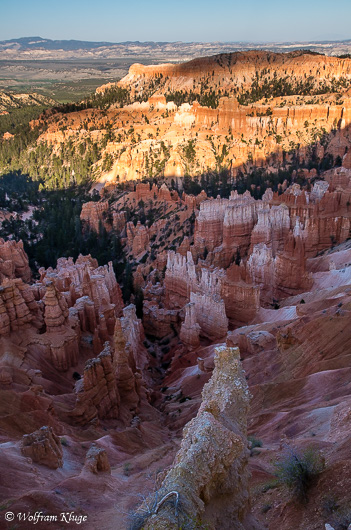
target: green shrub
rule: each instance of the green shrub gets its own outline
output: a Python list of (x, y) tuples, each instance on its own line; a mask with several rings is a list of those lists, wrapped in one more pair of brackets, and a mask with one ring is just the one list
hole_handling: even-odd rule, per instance
[(313, 479), (321, 473), (325, 467), (324, 460), (319, 452), (311, 446), (302, 452), (297, 451), (287, 446), (287, 451), (284, 457), (275, 464), (276, 470), (276, 475), (280, 483), (285, 485), (291, 490), (293, 494), (299, 501), (304, 502), (308, 501), (307, 493), (313, 481)]
[(248, 441), (251, 442), (251, 449), (258, 447), (262, 447), (263, 445), (263, 444), (262, 440), (259, 439), (254, 436), (248, 436)]
[(263, 443), (262, 440), (259, 439), (254, 436), (248, 436), (248, 441), (250, 444), (250, 457), (256, 456), (256, 455), (260, 454), (260, 452), (256, 450), (255, 449), (255, 448), (262, 447)]

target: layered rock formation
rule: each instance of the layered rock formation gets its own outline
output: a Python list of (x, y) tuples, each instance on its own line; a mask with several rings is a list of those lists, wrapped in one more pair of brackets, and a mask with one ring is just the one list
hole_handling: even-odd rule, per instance
[(187, 345), (190, 349), (194, 349), (200, 345), (200, 326), (197, 321), (196, 309), (195, 302), (190, 302), (185, 307), (185, 318), (181, 328), (179, 336), (183, 343)]
[(111, 473), (111, 470), (106, 450), (100, 447), (93, 443), (87, 453), (85, 463), (85, 468), (90, 472), (96, 474), (103, 472)]
[[(165, 304), (170, 309), (176, 308), (180, 309), (190, 302), (193, 305), (187, 306), (186, 313), (187, 322), (182, 325), (182, 336), (186, 338), (186, 342), (196, 342), (195, 336), (198, 328), (200, 334), (213, 340), (223, 337), (226, 333), (228, 329), (228, 320), (226, 316), (224, 303), (220, 296), (221, 290), (220, 278), (215, 271), (210, 272), (203, 268), (200, 276), (197, 275), (191, 252), (188, 252), (186, 257), (171, 251), (168, 255), (167, 267), (165, 277)], [(194, 332), (189, 333), (189, 327), (195, 322), (199, 327), (195, 326)]]
[(121, 320), (117, 318), (114, 335), (114, 360), (115, 374), (117, 387), (123, 399), (123, 409), (122, 414), (125, 421), (132, 418), (136, 414), (140, 400), (140, 397), (137, 390), (137, 382), (134, 373), (135, 372), (134, 355), (132, 358), (133, 350), (131, 341), (127, 342), (124, 330), (123, 331)]
[(87, 202), (82, 205), (82, 209), (81, 213), (80, 218), (83, 223), (83, 228), (88, 228), (98, 233), (102, 227), (108, 230), (112, 229), (111, 228), (111, 224), (108, 218), (109, 206), (108, 201), (93, 202)]
[[(145, 528), (170, 528), (198, 524), (214, 528), (255, 529), (256, 523), (247, 516), (249, 510), (246, 423), (248, 407), (247, 381), (254, 396), (249, 419), (250, 434), (260, 436), (263, 447), (251, 452), (253, 509), (269, 528), (319, 528), (324, 525), (323, 495), (331, 490), (341, 507), (350, 489), (350, 352), (351, 256), (347, 240), (350, 234), (351, 173), (349, 125), (351, 117), (349, 93), (350, 60), (299, 53), (284, 55), (250, 53), (217, 57), (193, 64), (131, 70), (132, 95), (158, 90), (149, 100), (103, 110), (91, 109), (48, 118), (48, 129), (38, 142), (72, 139), (74, 145), (91, 138), (101, 147), (101, 156), (112, 164), (112, 171), (100, 179), (102, 201), (89, 203), (82, 209), (82, 224), (98, 233), (102, 226), (119, 239), (133, 280), (134, 300), (144, 321), (137, 319), (135, 305), (125, 307), (111, 264), (101, 267), (90, 256), (59, 260), (56, 269), (41, 270), (41, 279), (30, 287), (24, 282), (28, 269), (19, 244), (0, 244), (0, 403), (1, 465), (13, 469), (22, 480), (13, 485), (0, 480), (0, 494), (16, 510), (51, 503), (56, 514), (72, 505), (87, 507), (90, 526), (123, 527), (122, 515), (133, 508), (136, 479), (139, 491), (151, 491), (154, 481), (148, 478), (162, 468), (162, 484), (135, 515)], [(311, 491), (311, 503), (299, 510), (280, 487), (264, 489), (274, 474), (273, 464), (285, 442), (303, 449), (309, 444), (323, 451), (327, 466)], [(60, 484), (53, 485), (52, 476), (19, 455), (19, 436), (31, 432), (22, 454), (55, 467), (62, 464), (61, 445), (49, 429), (43, 437), (35, 431), (43, 425), (51, 425), (56, 433), (69, 433), (63, 449), (68, 463), (60, 469)], [(275, 91), (275, 76), (280, 86), (311, 83), (309, 96), (285, 96), (250, 102), (250, 89), (267, 81)], [(182, 193), (180, 175), (204, 175), (194, 183), (185, 178), (183, 187), (196, 190), (202, 185), (213, 195), (218, 181), (207, 169), (216, 169), (222, 179), (221, 167), (229, 168), (219, 193), (227, 196), (228, 186), (251, 190), (241, 195), (233, 191), (229, 198), (208, 199), (204, 192), (194, 196)], [(166, 174), (173, 189), (165, 185), (122, 183), (123, 179), (149, 178)], [(191, 95), (171, 94), (176, 90), (195, 93), (203, 103), (205, 96), (214, 108), (181, 101)], [(89, 451), (83, 467), (87, 440), (98, 442)], [(248, 186), (243, 175), (257, 165)], [(261, 165), (270, 167), (267, 179), (261, 178)], [(239, 345), (247, 376), (242, 375), (238, 349)], [(185, 423), (184, 439), (179, 450), (178, 438)], [(275, 187), (257, 200), (266, 185)], [(173, 71), (184, 72), (183, 79), (173, 77)], [(101, 173), (102, 162), (96, 162), (95, 171)], [(164, 67), (167, 77), (156, 77)], [(118, 509), (110, 511), (118, 496)], [(305, 79), (306, 69), (315, 77)], [(179, 105), (167, 100), (177, 98)]]
[(83, 425), (101, 419), (119, 418), (124, 422), (129, 421), (137, 411), (141, 400), (141, 387), (143, 383), (141, 374), (147, 362), (142, 342), (144, 337), (142, 324), (135, 314), (135, 306), (131, 305), (123, 310), (124, 317), (116, 319), (114, 334), (111, 338), (112, 345), (106, 342), (104, 348), (96, 358), (91, 358), (86, 362), (83, 377), (76, 384), (76, 405), (71, 414), (75, 422)]
[[(97, 354), (101, 351), (103, 343), (111, 337), (113, 333), (116, 317), (122, 314), (123, 302), (122, 294), (114, 273), (111, 262), (107, 265), (99, 267), (96, 261), (89, 256), (80, 256), (74, 264), (72, 258), (63, 258), (58, 260), (57, 269), (40, 270), (41, 274), (40, 282), (35, 285), (39, 299), (43, 292), (52, 292), (54, 288), (61, 303), (56, 303), (58, 315), (57, 330), (62, 330), (62, 317), (59, 306), (65, 305), (65, 316), (67, 319), (67, 305), (70, 310), (70, 319), (72, 327), (79, 328), (79, 332), (88, 332), (94, 334), (94, 353)], [(55, 304), (54, 298), (51, 294), (50, 303)], [(67, 367), (76, 364), (68, 361)]]
[(18, 278), (14, 280), (4, 280), (0, 289), (0, 335), (16, 343), (20, 340), (25, 350), (36, 346), (43, 349), (43, 353), (48, 356), (56, 369), (64, 371), (78, 362), (78, 333), (72, 328), (76, 327), (75, 319), (70, 317), (66, 301), (50, 281), (44, 292), (43, 298), (39, 303), (35, 299), (36, 288), (32, 289)]
[(9, 280), (7, 279), (2, 282), (0, 289), (0, 335), (5, 336), (20, 329), (27, 328), (31, 325), (35, 326), (38, 330), (43, 324), (43, 317), (35, 301), (33, 293), (29, 286), (23, 283), (22, 279)]
[(165, 277), (166, 304), (170, 309), (177, 308), (181, 308), (189, 301), (191, 285), (195, 284), (197, 280), (192, 254), (188, 251), (186, 257), (172, 251), (168, 253), (167, 266)]
[(138, 257), (145, 252), (150, 240), (149, 230), (143, 225), (138, 221), (136, 226), (130, 221), (126, 226), (126, 235), (129, 245), (134, 256)]
[(107, 265), (99, 267), (97, 261), (89, 256), (82, 256), (80, 255), (75, 262), (70, 258), (60, 258), (57, 263), (57, 269), (50, 268), (46, 270), (40, 269), (41, 276), (40, 280), (43, 284), (47, 280), (52, 281), (60, 292), (64, 293), (69, 305), (72, 306), (81, 297), (88, 296), (94, 304), (97, 317), (102, 313), (106, 317), (111, 311), (113, 315), (120, 315), (122, 310), (123, 304), (121, 289), (117, 283), (111, 262)]
[(289, 212), (289, 208), (284, 204), (277, 206), (274, 205), (270, 208), (269, 206), (262, 209), (258, 210), (257, 222), (254, 227), (251, 233), (251, 248), (260, 243), (264, 243), (272, 248), (273, 256), (280, 250), (283, 250), (285, 240), (289, 233), (291, 226), (291, 222)]
[(98, 268), (96, 260), (80, 256), (75, 264), (71, 258), (58, 260), (57, 269), (41, 270), (41, 279), (30, 287), (20, 279), (4, 279), (0, 288), (0, 335), (15, 343), (19, 342), (17, 332), (21, 332), (21, 347), (29, 353), (40, 349), (44, 358), (49, 359), (52, 365), (59, 371), (65, 371), (79, 363), (79, 343), (82, 333), (92, 333), (95, 353), (100, 353), (105, 340), (111, 339), (117, 315), (122, 315), (123, 302), (120, 288), (116, 280), (111, 264)]
[(66, 371), (69, 367), (77, 365), (78, 360), (78, 337), (76, 332), (71, 328), (71, 324), (68, 319), (69, 313), (66, 301), (61, 293), (57, 290), (52, 282), (47, 282), (45, 294), (43, 300), (45, 308), (44, 313), (44, 319), (46, 327), (45, 339), (49, 342), (51, 357), (53, 364), (59, 371)]
[[(194, 245), (187, 238), (179, 248), (179, 252), (169, 251), (164, 281), (156, 284), (149, 283), (144, 288), (144, 320), (147, 332), (158, 338), (177, 330), (181, 321), (181, 336), (190, 348), (198, 346), (198, 335), (214, 340), (223, 336), (228, 328), (228, 318), (234, 325), (251, 323), (259, 311), (261, 306), (275, 306), (282, 298), (302, 292), (311, 287), (311, 278), (307, 270), (307, 259), (313, 248), (316, 250), (329, 247), (326, 237), (322, 236), (321, 227), (325, 226), (324, 233), (332, 232), (328, 239), (337, 242), (347, 239), (350, 228), (350, 216), (347, 208), (338, 210), (336, 205), (341, 203), (341, 196), (348, 194), (349, 179), (343, 191), (335, 192), (328, 182), (316, 181), (310, 193), (302, 190), (298, 184), (292, 184), (282, 195), (274, 194), (269, 188), (260, 200), (256, 200), (247, 192), (241, 196), (233, 191), (229, 199), (214, 199), (201, 201), (195, 224)], [(145, 285), (144, 278), (140, 276), (140, 286)], [(319, 226), (316, 234), (313, 227)], [(345, 227), (333, 230), (334, 226)], [(335, 193), (340, 193), (337, 200)], [(191, 302), (195, 305), (186, 307)]]
[[(295, 234), (301, 236), (304, 241), (307, 257), (313, 257), (318, 252), (327, 248), (331, 245), (341, 243), (349, 237), (350, 231), (350, 211), (346, 204), (350, 204), (351, 193), (350, 180), (350, 175), (344, 173), (345, 180), (343, 188), (335, 182), (334, 186), (328, 188), (328, 190), (321, 188), (323, 181), (317, 182), (314, 186), (310, 194), (303, 192), (296, 185), (291, 187), (283, 194), (279, 196), (275, 195), (272, 202), (278, 201), (284, 203), (288, 206), (291, 220), (291, 228), (293, 228)], [(333, 176), (329, 176), (330, 180), (333, 181)]]
[[(158, 503), (153, 513), (149, 513), (150, 518), (145, 517), (144, 528), (177, 528), (195, 519), (216, 528), (245, 529), (245, 521), (249, 508), (248, 478), (247, 466), (248, 454), (246, 432), (246, 425), (250, 396), (245, 378), (239, 360), (239, 350), (223, 346), (216, 349), (215, 367), (211, 380), (204, 388), (202, 394), (202, 404), (196, 417), (188, 423), (184, 430), (181, 446), (171, 467), (157, 492)], [(162, 502), (172, 498), (172, 502)]]
[(280, 250), (284, 249), (286, 238), (291, 231), (302, 237), (305, 243), (307, 257), (315, 254), (319, 251), (329, 247), (332, 239), (335, 244), (341, 243), (348, 237), (350, 229), (350, 212), (341, 205), (342, 199), (346, 203), (350, 197), (348, 188), (335, 192), (317, 193), (314, 188), (311, 193), (303, 192), (298, 185), (294, 185), (281, 195), (272, 194), (271, 190), (267, 190), (261, 201), (255, 201), (247, 191), (242, 197), (233, 192), (229, 200), (219, 199), (203, 202), (200, 206), (200, 211), (196, 221), (194, 241), (197, 251), (202, 255), (205, 248), (213, 254), (212, 260), (218, 265), (227, 267), (229, 261), (237, 256), (244, 258), (248, 251), (251, 252), (255, 244), (264, 243), (272, 248), (273, 256)]
[[(263, 52), (244, 52), (205, 58), (180, 65), (133, 66), (128, 75), (117, 84), (118, 88), (127, 89), (133, 102), (120, 108), (113, 104), (105, 110), (87, 109), (39, 121), (35, 125), (49, 124), (48, 130), (43, 130), (39, 142), (59, 145), (69, 139), (78, 146), (88, 137), (95, 143), (99, 142), (101, 146), (100, 160), (92, 168), (98, 180), (94, 188), (99, 190), (122, 181), (141, 180), (146, 176), (157, 177), (161, 174), (170, 179), (189, 174), (201, 174), (210, 169), (217, 170), (219, 166), (230, 168), (231, 176), (235, 177), (240, 171), (263, 165), (270, 168), (292, 163), (295, 156), (302, 160), (311, 157), (311, 146), (316, 147), (318, 161), (328, 154), (342, 158), (347, 168), (347, 130), (351, 120), (350, 77), (350, 58), (330, 58), (305, 52), (274, 54)], [(91, 203), (83, 209), (82, 218), (97, 231), (101, 223), (109, 230), (114, 222), (113, 214), (104, 218), (104, 208)], [(177, 200), (169, 190), (158, 190), (156, 195), (167, 200)], [(150, 196), (150, 187), (139, 192), (140, 201)], [(110, 84), (97, 92), (101, 94), (117, 85)], [(190, 141), (194, 151), (194, 158), (186, 151)], [(111, 160), (112, 168), (106, 169), (106, 159)], [(138, 102), (148, 94), (148, 101)], [(110, 135), (112, 140), (105, 142), (106, 135)], [(282, 93), (281, 97), (273, 97), (276, 92)], [(90, 120), (95, 127), (86, 127)], [(324, 138), (330, 133), (329, 144)], [(332, 139), (336, 130), (338, 139)], [(306, 78), (304, 68), (310, 73)]]
[[(172, 333), (178, 328), (179, 320), (179, 310), (171, 310), (160, 306), (160, 303), (156, 300), (144, 300), (143, 305), (143, 325), (146, 333), (157, 338), (162, 338)], [(147, 292), (147, 296), (150, 296), (150, 289), (146, 285)]]
[(226, 316), (224, 301), (217, 296), (209, 296), (205, 294), (201, 294), (192, 292), (190, 295), (190, 303), (194, 305), (194, 310), (196, 318), (196, 321), (200, 328), (200, 334), (214, 341), (224, 337), (228, 330), (228, 320)]
[(278, 253), (273, 257), (272, 249), (268, 247), (265, 243), (261, 243), (253, 247), (253, 251), (248, 260), (247, 267), (253, 283), (260, 286), (260, 297), (262, 302), (266, 304), (297, 293), (310, 288), (312, 284), (312, 280), (309, 276), (306, 270), (306, 260), (303, 241), (299, 237), (289, 234), (284, 246), (284, 250)]
[(72, 414), (75, 421), (83, 425), (98, 419), (120, 418), (124, 423), (131, 419), (138, 409), (141, 397), (141, 387), (143, 383), (141, 374), (147, 362), (144, 346), (142, 344), (144, 337), (143, 327), (135, 312), (135, 306), (130, 305), (123, 309), (123, 318), (117, 318), (111, 343), (106, 342), (103, 351), (95, 358), (89, 359), (85, 366), (83, 378), (76, 383), (76, 404)]
[[(208, 269), (199, 267), (199, 274), (196, 273), (196, 269), (190, 252), (187, 253), (187, 258), (181, 255), (170, 252), (165, 278), (165, 304), (169, 307), (182, 307), (190, 301), (195, 304), (191, 312), (193, 316), (190, 318), (189, 308), (186, 314), (189, 322), (196, 321), (200, 326), (201, 334), (213, 339), (223, 336), (228, 328), (228, 318), (235, 322), (248, 322), (254, 318), (260, 308), (260, 290), (258, 285), (252, 282), (251, 277), (244, 268), (233, 265), (226, 271), (222, 269)], [(184, 321), (182, 335), (189, 333), (184, 330), (189, 326)]]
[(0, 282), (5, 278), (11, 279), (16, 278), (20, 278), (25, 282), (29, 282), (31, 279), (31, 271), (29, 265), (28, 258), (24, 250), (22, 241), (17, 242), (13, 240), (5, 240), (0, 238)]
[(226, 315), (230, 321), (236, 324), (244, 324), (250, 322), (254, 319), (260, 308), (260, 286), (253, 282), (245, 267), (232, 264), (225, 272), (225, 276), (222, 273), (220, 294), (224, 302)]
[(77, 400), (75, 408), (72, 414), (76, 423), (84, 425), (96, 418), (117, 418), (119, 414), (120, 396), (117, 386), (111, 348), (107, 342), (104, 348), (97, 358), (89, 359), (85, 366), (83, 378), (76, 383)]
[(23, 436), (21, 447), (21, 451), (24, 456), (31, 458), (33, 462), (41, 464), (53, 469), (56, 469), (63, 466), (63, 453), (60, 438), (56, 436), (51, 427), (44, 426), (39, 430), (27, 435)]
[(44, 317), (46, 328), (48, 333), (64, 331), (67, 321), (69, 313), (67, 303), (65, 299), (61, 293), (56, 289), (54, 284), (50, 281), (46, 283), (46, 291), (43, 299), (45, 306)]
[(148, 66), (137, 64), (130, 67), (129, 74), (120, 82), (120, 86), (132, 86), (139, 90), (151, 80), (162, 76), (165, 87), (174, 90), (184, 89), (191, 90), (194, 82), (196, 88), (200, 90), (201, 78), (213, 77), (213, 84), (220, 82), (222, 88), (229, 88), (234, 78), (236, 85), (244, 87), (250, 86), (255, 79), (257, 74), (261, 78), (270, 78), (273, 70), (282, 77), (293, 78), (301, 81), (305, 79), (305, 73), (308, 68), (312, 83), (318, 85), (319, 81), (326, 80), (330, 77), (337, 79), (341, 77), (351, 78), (351, 64), (350, 59), (330, 57), (322, 55), (314, 55), (308, 52), (299, 51), (283, 54), (261, 51), (244, 51), (196, 59), (185, 63), (177, 64), (153, 65)]

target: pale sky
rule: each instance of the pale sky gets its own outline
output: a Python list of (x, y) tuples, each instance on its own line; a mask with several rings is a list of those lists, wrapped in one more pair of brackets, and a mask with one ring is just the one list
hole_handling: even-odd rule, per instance
[(268, 41), (301, 41), (351, 39), (351, 0), (345, 0), (239, 0), (179, 0), (172, 2), (157, 0), (142, 1), (112, 0), (62, 0), (58, 1), (46, 0), (0, 0), (0, 40), (30, 36), (40, 36), (45, 38), (116, 42), (131, 41), (198, 41), (207, 42), (222, 41), (226, 42), (249, 41), (257, 42)]

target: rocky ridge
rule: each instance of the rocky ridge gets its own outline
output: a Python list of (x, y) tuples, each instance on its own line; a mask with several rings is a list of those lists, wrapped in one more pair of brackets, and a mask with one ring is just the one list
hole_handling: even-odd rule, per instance
[(130, 180), (141, 180), (144, 176), (174, 179), (189, 174), (200, 176), (207, 172), (227, 168), (233, 178), (242, 172), (247, 173), (253, 168), (263, 166), (270, 169), (292, 164), (297, 157), (301, 161), (311, 156), (311, 150), (318, 161), (341, 158), (348, 154), (346, 147), (349, 141), (351, 68), (349, 58), (337, 58), (302, 52), (280, 54), (258, 51), (249, 51), (202, 58), (182, 64), (147, 66), (133, 64), (128, 75), (117, 84), (110, 84), (99, 88), (96, 95), (101, 96), (116, 89), (127, 90), (129, 94), (129, 103), (113, 103), (102, 109), (89, 108), (73, 112), (55, 113), (32, 123), (39, 126), (48, 125), (38, 139), (38, 145), (44, 144), (58, 155), (60, 143), (72, 142), (78, 153), (90, 140), (100, 146), (99, 160), (95, 164), (96, 189)]
[(55, 100), (46, 96), (33, 92), (29, 94), (25, 93), (20, 93), (0, 91), (0, 114), (6, 114), (13, 109), (20, 108), (24, 106), (50, 106), (55, 105)]
[(196, 417), (187, 424), (184, 430), (181, 446), (170, 469), (157, 492), (157, 504), (153, 513), (147, 513), (146, 507), (153, 502), (149, 498), (134, 517), (145, 517), (144, 528), (175, 528), (196, 521), (200, 516), (214, 529), (219, 523), (224, 528), (239, 529), (256, 527), (252, 521), (245, 523), (249, 508), (248, 478), (247, 469), (248, 453), (246, 439), (246, 425), (250, 396), (245, 378), (239, 360), (239, 349), (224, 347), (215, 348), (215, 366), (211, 380), (204, 387), (202, 394), (202, 403)]

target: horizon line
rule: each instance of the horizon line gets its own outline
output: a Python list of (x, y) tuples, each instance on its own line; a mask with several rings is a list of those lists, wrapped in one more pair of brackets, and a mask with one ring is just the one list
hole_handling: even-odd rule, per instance
[(225, 44), (232, 45), (239, 44), (243, 45), (256, 44), (270, 44), (275, 45), (279, 44), (283, 45), (290, 44), (317, 44), (342, 43), (351, 41), (351, 37), (344, 39), (333, 39), (309, 40), (299, 40), (281, 41), (277, 40), (265, 41), (246, 40), (234, 41), (224, 41), (220, 40), (208, 41), (184, 41), (180, 40), (170, 41), (161, 41), (147, 40), (143, 41), (135, 40), (127, 40), (118, 42), (94, 40), (70, 39), (55, 39), (47, 37), (35, 36), (30, 35), (28, 36), (16, 37), (9, 39), (5, 39), (0, 41), (2, 43), (17, 41), (25, 39), (40, 39), (44, 41), (61, 42), (75, 42), (116, 45), (133, 43), (148, 44), (180, 44), (178, 43), (187, 44)]

